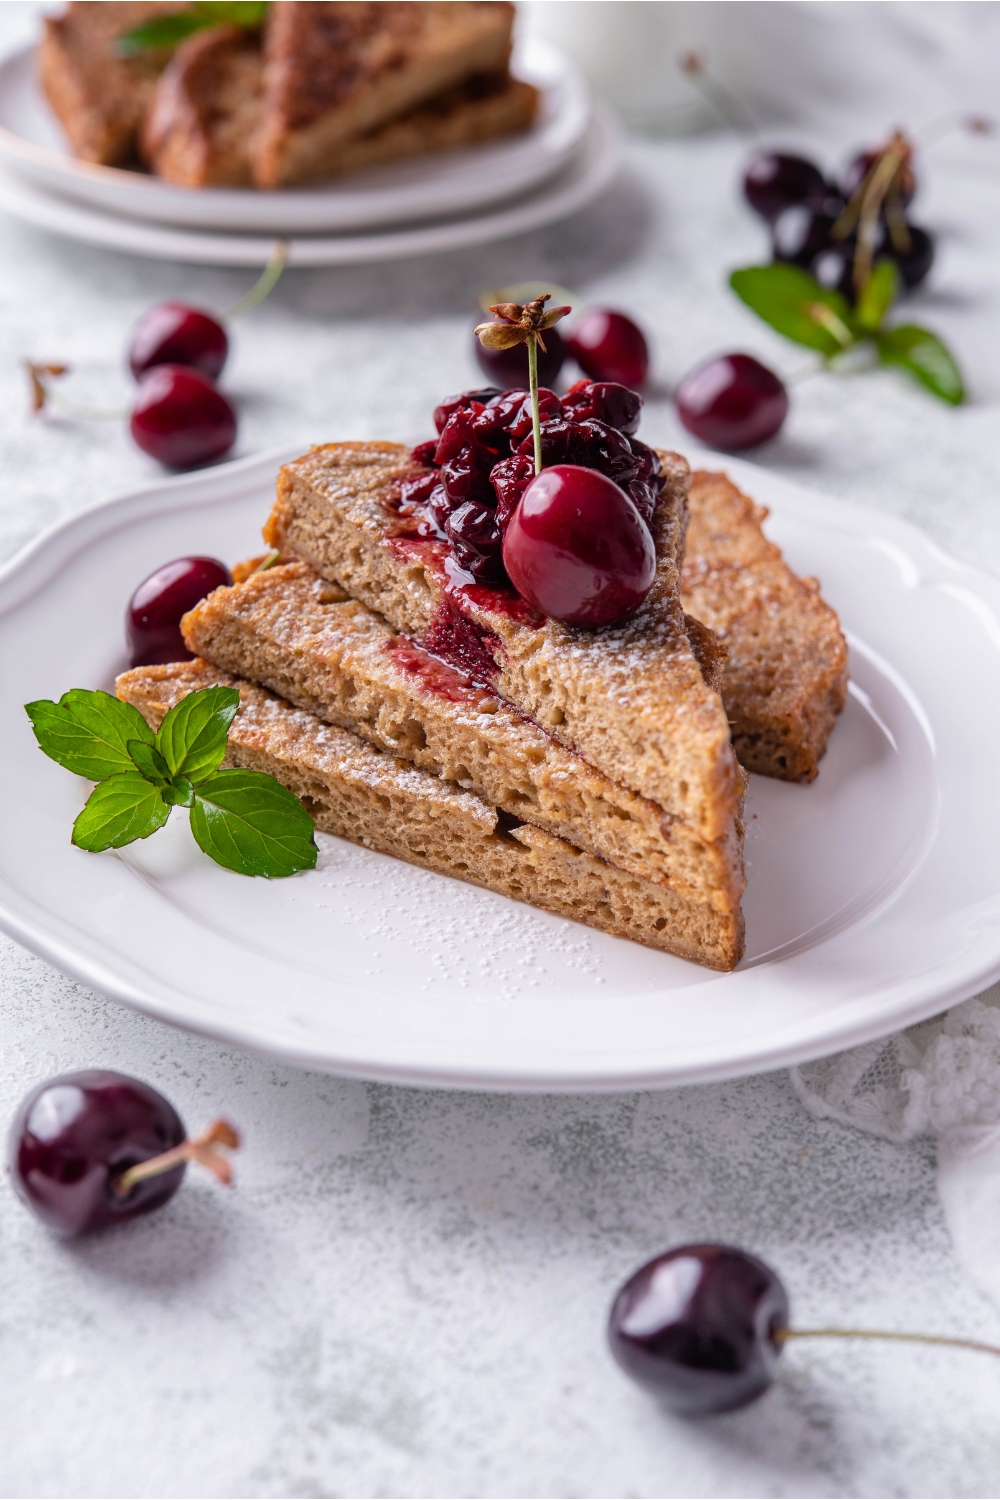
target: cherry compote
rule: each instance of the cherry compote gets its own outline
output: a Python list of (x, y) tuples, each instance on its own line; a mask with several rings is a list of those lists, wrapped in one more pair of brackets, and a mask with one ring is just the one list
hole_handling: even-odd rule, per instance
[(527, 486), (505, 532), (502, 556), (507, 573), (521, 597), (548, 616), (570, 625), (592, 628), (618, 623), (634, 613), (644, 601), (655, 578), (656, 556), (651, 533), (635, 504), (618, 484), (596, 469), (572, 464), (558, 464), (543, 469)]
[(762, 1261), (742, 1250), (719, 1244), (693, 1244), (680, 1247), (649, 1261), (624, 1284), (616, 1296), (609, 1316), (608, 1337), (613, 1356), (626, 1373), (662, 1398), (671, 1409), (685, 1416), (699, 1416), (728, 1411), (751, 1403), (771, 1385), (789, 1320), (789, 1304), (783, 1284)]
[(627, 387), (641, 386), (648, 376), (649, 356), (646, 340), (640, 328), (623, 313), (605, 308), (590, 308), (576, 321), (566, 339), (566, 347), (584, 373), (594, 381), (614, 382)]
[(15, 1189), (25, 1204), (52, 1229), (65, 1236), (75, 1236), (150, 1212), (166, 1203), (179, 1188), (187, 1165), (182, 1161), (160, 1174), (138, 1182), (123, 1193), (116, 1185), (128, 1169), (181, 1145), (186, 1137), (183, 1122), (169, 1101), (144, 1082), (112, 1071), (88, 1070), (59, 1076), (37, 1087), (19, 1107), (9, 1137), (8, 1160)]
[(174, 560), (160, 567), (140, 584), (131, 597), (126, 614), (126, 634), (132, 667), (168, 663), (192, 659), (181, 635), (180, 621), (185, 614), (217, 587), (232, 585), (232, 576), (222, 562), (206, 556), (191, 556)]
[(773, 437), (780, 429), (788, 412), (789, 402), (785, 386), (775, 374), (753, 357), (741, 352), (717, 357), (692, 371), (681, 382), (676, 393), (678, 415), (685, 428), (706, 445), (732, 451), (755, 447)]
[(138, 397), (132, 411), (130, 425), (132, 437), (140, 448), (166, 466), (179, 469), (201, 465), (223, 457), (234, 444), (237, 432), (237, 419), (231, 404), (206, 375), (195, 369), (175, 364), (154, 365), (140, 380)]
[[(484, 373), (501, 388), (528, 390), (529, 376), (527, 346), (523, 343), (506, 350), (490, 350), (483, 346), (478, 338), (474, 337), (476, 359)], [(545, 348), (538, 347), (537, 362), (539, 383), (546, 386), (555, 383), (567, 356), (565, 344), (560, 332), (554, 327), (545, 331), (543, 337)]]
[(760, 149), (751, 156), (745, 169), (743, 183), (744, 194), (752, 209), (768, 223), (773, 223), (782, 212), (788, 208), (802, 206), (819, 208), (827, 192), (827, 186), (820, 170), (809, 160), (797, 155)]
[(136, 381), (154, 367), (167, 364), (194, 368), (212, 380), (217, 379), (225, 365), (228, 353), (228, 337), (222, 324), (209, 313), (179, 302), (167, 301), (151, 308), (140, 320), (133, 333), (128, 352), (129, 366)]

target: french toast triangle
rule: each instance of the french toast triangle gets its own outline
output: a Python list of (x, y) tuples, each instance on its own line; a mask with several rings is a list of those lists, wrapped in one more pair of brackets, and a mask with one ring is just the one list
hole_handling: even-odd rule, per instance
[(280, 470), (276, 502), (263, 532), (266, 543), (287, 557), (300, 559), (438, 656), (470, 674), (609, 779), (662, 807), (666, 827), (677, 820), (707, 845), (730, 838), (745, 785), (733, 751), (721, 697), (706, 681), (687, 632), (679, 595), (679, 556), (683, 543), (689, 468), (677, 454), (660, 454), (665, 488), (653, 522), (658, 574), (646, 601), (626, 623), (594, 631), (570, 627), (536, 613), (510, 590), (478, 585), (456, 567), (447, 544), (417, 533), (395, 507), (401, 481), (420, 472), (404, 446), (383, 441), (321, 445)]
[(353, 733), (327, 724), (255, 685), (237, 679), (204, 661), (135, 668), (118, 677), (117, 696), (136, 707), (155, 729), (169, 709), (189, 693), (218, 683), (238, 685), (242, 704), (230, 730), (225, 764), (269, 773), (299, 796), (322, 830), (442, 874), (449, 875), (596, 928), (719, 970), (730, 970), (741, 956), (743, 931), (739, 908), (727, 913), (687, 900), (661, 883), (641, 879), (540, 828), (505, 815), (468, 790), (374, 747)]

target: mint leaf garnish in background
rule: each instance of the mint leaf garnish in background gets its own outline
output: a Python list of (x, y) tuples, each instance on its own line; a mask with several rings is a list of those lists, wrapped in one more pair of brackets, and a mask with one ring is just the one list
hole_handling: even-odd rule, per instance
[(226, 753), (228, 730), (240, 706), (237, 688), (217, 686), (188, 694), (167, 713), (156, 736), (136, 709), (103, 692), (73, 689), (57, 703), (41, 700), (25, 705), (41, 750), (67, 769), (98, 783), (73, 826), (72, 842), (93, 853), (123, 846), (151, 835), (166, 822), (173, 805), (190, 807), (192, 832), (205, 853), (225, 867), (239, 873), (276, 878), (314, 867), (317, 859), (313, 820), (295, 795), (266, 773), (218, 769)]
[(884, 364), (897, 366), (906, 370), (936, 396), (951, 405), (962, 404), (965, 392), (961, 372), (950, 352), (938, 337), (929, 331), (913, 325), (903, 325), (890, 330), (880, 331), (875, 336), (875, 344), (880, 361)]
[(166, 823), (170, 810), (159, 788), (153, 785), (138, 770), (127, 774), (115, 775), (96, 786), (74, 824), (71, 842), (89, 852), (100, 852), (110, 848), (119, 848), (150, 835)]
[(127, 746), (131, 740), (153, 745), (154, 734), (136, 709), (104, 692), (75, 689), (64, 693), (58, 703), (43, 699), (25, 705), (40, 747), (51, 758), (68, 770), (93, 781), (102, 781), (115, 774), (132, 772), (135, 768)]
[(899, 289), (899, 273), (893, 261), (884, 258), (871, 270), (858, 295), (856, 307), (852, 309), (842, 295), (826, 288), (800, 268), (779, 261), (767, 266), (741, 268), (730, 275), (730, 285), (740, 299), (779, 333), (794, 342), (816, 350), (827, 364), (846, 350), (871, 342), (880, 362), (904, 369), (935, 396), (951, 405), (959, 405), (966, 397), (961, 372), (949, 350), (933, 332), (909, 325), (886, 329), (883, 323)]
[(138, 26), (117, 39), (116, 50), (120, 57), (133, 57), (147, 52), (172, 49), (197, 31), (222, 24), (251, 29), (261, 26), (266, 18), (267, 6), (264, 0), (216, 0), (215, 4), (207, 0), (200, 0), (190, 10), (155, 18)]
[(197, 788), (191, 810), (191, 830), (201, 849), (218, 863), (241, 874), (280, 876), (316, 866), (317, 850), (313, 837), (313, 821), (296, 796), (269, 775), (248, 770), (223, 770), (215, 773)]

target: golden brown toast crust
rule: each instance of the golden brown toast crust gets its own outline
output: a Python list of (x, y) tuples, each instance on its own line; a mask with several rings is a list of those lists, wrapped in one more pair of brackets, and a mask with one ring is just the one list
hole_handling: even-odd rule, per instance
[(145, 3), (129, 0), (124, 3), (105, 3), (101, 0), (73, 0), (58, 17), (46, 17), (38, 56), (41, 85), (67, 136), (74, 155), (85, 161), (107, 165), (127, 164), (134, 156), (140, 124), (166, 60), (164, 53), (155, 52), (127, 59), (116, 56), (116, 39), (148, 20), (188, 8), (182, 0)]
[(447, 545), (395, 531), (390, 503), (400, 480), (416, 471), (402, 445), (371, 442), (324, 445), (286, 466), (279, 474), (277, 499), (263, 534), (268, 545), (310, 563), (318, 572), (438, 654), (485, 676), (485, 683), (612, 780), (640, 794), (686, 822), (706, 843), (727, 837), (737, 814), (742, 784), (721, 699), (704, 680), (686, 632), (678, 594), (678, 553), (683, 531), (689, 470), (679, 455), (661, 454), (667, 487), (654, 524), (658, 561), (657, 579), (643, 607), (626, 623), (594, 632), (564, 626), (529, 609), (512, 592), (465, 584), (455, 572)]
[(250, 185), (252, 181), (250, 165), (253, 146), (260, 128), (263, 105), (263, 52), (260, 34), (241, 28), (222, 26), (196, 33), (178, 47), (157, 84), (140, 136), (140, 155), (158, 176), (182, 186)]
[(264, 125), (255, 151), (254, 178), (259, 186), (276, 187), (327, 176), (341, 144), (396, 118), (475, 73), (505, 73), (509, 57), (513, 6), (497, 0), (427, 0), (421, 3), (310, 0), (288, 0), (272, 8), (267, 29)]
[[(242, 705), (230, 732), (226, 764), (270, 773), (301, 798), (322, 830), (603, 930), (723, 971), (734, 967), (744, 950), (740, 910), (724, 913), (686, 901), (661, 884), (640, 880), (537, 828), (498, 817), (495, 809), (476, 797), (298, 709), (255, 686), (238, 681)], [(171, 706), (192, 690), (235, 679), (199, 660), (189, 663), (135, 669), (117, 678), (117, 696), (134, 705), (155, 728)]]
[(800, 578), (786, 565), (779, 548), (766, 539), (760, 527), (768, 512), (736, 488), (724, 474), (699, 471), (693, 476), (689, 500), (690, 516), (680, 593), (686, 610), (710, 627), (729, 650), (721, 687), (738, 759), (748, 770), (792, 781), (812, 781), (837, 715), (844, 707), (847, 679), (847, 649), (836, 613), (822, 600), (816, 578)]
[(726, 841), (706, 845), (683, 822), (665, 817), (663, 808), (613, 783), (489, 691), (391, 629), (382, 618), (319, 577), (307, 564), (293, 563), (252, 574), (234, 587), (217, 589), (183, 618), (182, 627), (188, 649), (223, 669), (264, 686), (325, 721), (360, 734), (374, 744), (472, 792), (510, 814), (562, 838), (642, 878), (662, 881), (686, 897), (728, 911), (737, 905), (744, 886), (741, 843), (735, 825)]

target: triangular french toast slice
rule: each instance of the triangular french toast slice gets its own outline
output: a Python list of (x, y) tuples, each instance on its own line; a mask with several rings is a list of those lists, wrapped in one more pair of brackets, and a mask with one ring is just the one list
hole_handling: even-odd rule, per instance
[(652, 521), (658, 574), (644, 605), (625, 623), (594, 631), (566, 626), (533, 610), (509, 588), (476, 584), (457, 564), (447, 543), (422, 534), (398, 508), (401, 481), (422, 471), (402, 445), (375, 441), (318, 446), (280, 471), (276, 502), (264, 531), (265, 541), (288, 557), (301, 559), (428, 649), (478, 679), (611, 780), (663, 807), (666, 818), (683, 820), (707, 844), (730, 836), (743, 788), (720, 695), (706, 681), (690, 640), (679, 596), (679, 559), (685, 522), (689, 469), (678, 455), (660, 454), (663, 492)]
[(475, 74), (506, 73), (510, 52), (514, 7), (503, 0), (429, 0), (425, 3), (310, 0), (287, 0), (271, 8), (267, 29), (263, 125), (254, 150), (254, 179), (260, 187), (275, 187), (317, 179), (336, 169), (336, 154), (342, 143), (377, 128)]
[(665, 817), (663, 807), (611, 781), (469, 675), (435, 657), (302, 562), (253, 571), (234, 587), (218, 588), (186, 615), (181, 625), (188, 649), (216, 666), (264, 686), (325, 721), (360, 734), (380, 748), (471, 791), (508, 814), (565, 839), (642, 878), (663, 882), (685, 897), (729, 912), (738, 904), (744, 885), (741, 842), (735, 823), (721, 840), (707, 844), (685, 822)]
[(681, 598), (686, 610), (710, 627), (728, 648), (721, 689), (737, 755), (747, 770), (791, 781), (812, 781), (836, 718), (844, 706), (847, 680), (847, 648), (835, 611), (821, 598), (819, 580), (797, 576), (785, 561), (779, 548), (765, 537), (761, 528), (768, 510), (758, 506), (722, 473), (698, 471), (693, 477), (689, 499), (690, 517), (681, 580)]
[(117, 678), (117, 696), (137, 707), (153, 728), (184, 695), (220, 682), (239, 686), (242, 705), (229, 733), (226, 764), (269, 773), (300, 797), (321, 830), (634, 941), (721, 970), (733, 969), (742, 954), (743, 930), (739, 908), (726, 912), (686, 900), (662, 884), (637, 878), (542, 830), (502, 814), (475, 795), (374, 747), (347, 731), (326, 724), (256, 686), (240, 681), (203, 661), (133, 669)]

